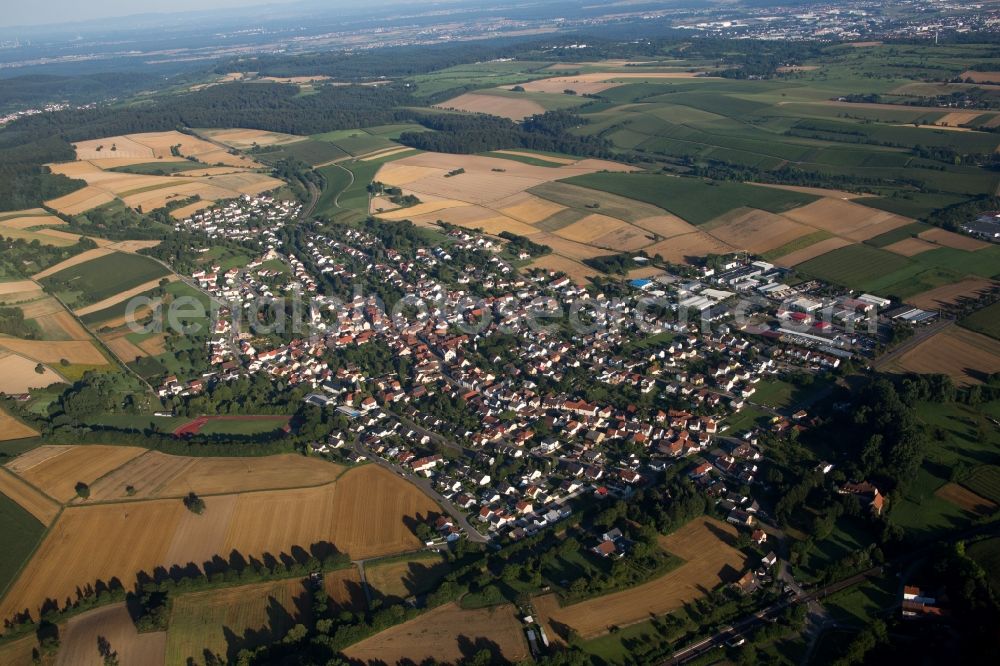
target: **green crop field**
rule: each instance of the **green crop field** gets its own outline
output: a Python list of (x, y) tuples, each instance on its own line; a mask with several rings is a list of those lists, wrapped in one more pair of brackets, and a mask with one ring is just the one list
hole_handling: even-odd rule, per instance
[(853, 289), (872, 290), (871, 285), (884, 280), (886, 276), (895, 276), (904, 270), (911, 269), (919, 273), (919, 267), (914, 267), (909, 259), (883, 250), (860, 244), (855, 244), (837, 249), (798, 265), (795, 269), (804, 274)]
[(966, 554), (980, 565), (987, 572), (991, 586), (995, 590), (1000, 589), (1000, 537), (995, 537), (986, 539), (968, 545), (966, 549)]
[(641, 173), (597, 173), (568, 178), (563, 182), (608, 192), (659, 206), (694, 224), (702, 224), (736, 208), (749, 207), (779, 213), (816, 201), (817, 197), (796, 192), (759, 187), (732, 182), (719, 182)]
[(4, 592), (37, 544), (45, 530), (41, 523), (19, 505), (4, 495), (0, 494), (0, 532), (4, 545), (0, 550), (0, 596)]
[(339, 165), (331, 165), (317, 169), (325, 181), (315, 209), (315, 215), (332, 215), (338, 207), (335, 203), (336, 197), (351, 184), (352, 174), (347, 168)]
[(422, 97), (441, 96), (452, 91), (456, 95), (469, 90), (522, 83), (535, 79), (553, 76), (556, 72), (542, 72), (551, 62), (513, 61), (464, 64), (430, 73), (415, 76), (410, 79), (416, 86), (418, 96)]
[(369, 133), (361, 128), (356, 130), (339, 130), (316, 135), (311, 138), (321, 142), (330, 143), (345, 153), (355, 156), (383, 149), (399, 146), (385, 136)]
[(1000, 303), (995, 303), (985, 308), (983, 308), (964, 318), (959, 322), (962, 326), (994, 338), (1000, 340)]
[(168, 274), (168, 270), (156, 261), (140, 255), (115, 252), (66, 269), (41, 280), (42, 284), (48, 289), (64, 294), (68, 303), (72, 306), (94, 303), (111, 296)]
[(972, 473), (966, 478), (961, 481), (963, 485), (977, 494), (1000, 505), (1000, 466), (994, 465), (984, 465), (974, 469)]
[(192, 170), (205, 168), (205, 164), (188, 160), (181, 162), (153, 162), (125, 166), (115, 167), (109, 171), (147, 175), (167, 175)]
[(333, 143), (308, 139), (303, 141), (277, 146), (270, 150), (254, 153), (253, 156), (260, 161), (270, 164), (274, 164), (280, 160), (292, 158), (297, 159), (312, 165), (322, 164), (337, 159), (348, 157), (348, 153)]

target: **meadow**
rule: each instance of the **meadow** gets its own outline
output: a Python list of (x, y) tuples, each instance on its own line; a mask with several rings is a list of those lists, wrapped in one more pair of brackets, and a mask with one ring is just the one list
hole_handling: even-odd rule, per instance
[(44, 526), (27, 511), (5, 495), (0, 493), (0, 534), (3, 534), (4, 546), (0, 551), (0, 597), (5, 593), (36, 546), (45, 530)]

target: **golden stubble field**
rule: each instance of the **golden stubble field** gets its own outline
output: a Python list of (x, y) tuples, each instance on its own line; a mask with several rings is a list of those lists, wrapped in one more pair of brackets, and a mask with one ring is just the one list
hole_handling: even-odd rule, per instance
[(523, 99), (486, 93), (473, 93), (463, 94), (434, 106), (438, 108), (478, 113), (485, 113), (518, 121), (532, 115), (545, 113), (546, 109), (539, 102), (529, 99)]
[(562, 637), (556, 626), (569, 626), (586, 638), (606, 633), (613, 626), (623, 627), (676, 609), (723, 583), (735, 581), (743, 572), (747, 558), (733, 546), (737, 532), (733, 526), (710, 518), (697, 518), (660, 541), (664, 549), (686, 560), (681, 566), (654, 580), (627, 590), (606, 595), (561, 608), (555, 595), (547, 595), (536, 599), (535, 604), (539, 621), (545, 625), (550, 639)]
[(0, 392), (11, 394), (25, 393), (32, 388), (42, 388), (58, 382), (65, 381), (63, 377), (51, 368), (43, 364), (41, 373), (37, 372), (38, 362), (25, 356), (7, 351), (0, 345)]
[(992, 373), (1000, 372), (1000, 342), (986, 336), (955, 326), (950, 326), (926, 339), (887, 366), (886, 370), (932, 374), (948, 374), (957, 385), (965, 386), (983, 383), (986, 376)]
[(347, 648), (344, 653), (349, 659), (374, 664), (393, 664), (405, 660), (415, 663), (431, 658), (441, 662), (458, 662), (478, 651), (480, 645), (488, 645), (500, 653), (497, 663), (522, 661), (530, 656), (526, 639), (514, 605), (509, 604), (480, 610), (463, 610), (457, 604), (449, 603), (429, 611), (410, 621), (400, 624)]
[[(177, 595), (173, 601), (166, 645), (166, 663), (183, 664), (192, 658), (199, 664), (205, 650), (232, 657), (243, 647), (252, 647), (279, 637), (296, 623), (308, 621), (312, 616), (312, 593), (302, 579), (289, 579), (236, 587)], [(324, 582), (332, 606), (339, 609), (360, 610), (364, 608), (364, 597), (356, 567), (325, 573)]]
[[(76, 144), (78, 161), (50, 164), (52, 172), (83, 180), (88, 184), (85, 188), (46, 202), (48, 206), (65, 214), (77, 214), (116, 199), (131, 207), (148, 211), (161, 207), (173, 201), (198, 196), (204, 202), (238, 197), (244, 194), (258, 194), (281, 186), (283, 181), (248, 169), (262, 166), (245, 155), (233, 155), (228, 150), (203, 139), (173, 131), (109, 137)], [(125, 164), (167, 162), (185, 159), (172, 155), (173, 150), (211, 166), (221, 165), (228, 168), (198, 170), (167, 175), (146, 175), (113, 171), (114, 167)], [(50, 238), (65, 241), (69, 239), (48, 231)]]
[[(249, 558), (290, 553), (294, 545), (306, 549), (316, 543), (329, 542), (355, 559), (387, 555), (419, 548), (421, 543), (413, 534), (409, 525), (438, 513), (438, 507), (417, 488), (379, 466), (369, 465), (347, 471), (337, 481), (314, 487), (204, 496), (207, 510), (200, 516), (187, 511), (180, 499), (157, 499), (67, 506), (51, 528), (39, 548), (0, 602), (0, 618), (27, 610), (37, 617), (37, 609), (49, 598), (62, 604), (75, 598), (77, 588), (117, 578), (129, 589), (139, 572), (152, 572), (155, 567), (183, 566), (191, 562), (200, 565), (215, 555), (227, 556), (234, 550)], [(43, 460), (27, 467), (26, 477), (39, 468), (50, 471), (73, 451), (47, 451), (35, 456)], [(52, 480), (50, 486), (63, 495), (65, 486), (71, 488), (79, 474), (71, 469), (61, 480)], [(300, 469), (286, 472), (289, 486), (298, 483)]]

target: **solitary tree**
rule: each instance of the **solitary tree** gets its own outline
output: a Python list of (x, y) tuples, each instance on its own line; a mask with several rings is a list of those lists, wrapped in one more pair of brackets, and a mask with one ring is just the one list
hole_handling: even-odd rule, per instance
[(183, 501), (186, 508), (194, 513), (201, 514), (205, 509), (205, 503), (195, 492), (190, 492), (184, 499)]
[(76, 483), (75, 488), (76, 493), (79, 498), (86, 499), (90, 497), (90, 492), (89, 485), (81, 481)]

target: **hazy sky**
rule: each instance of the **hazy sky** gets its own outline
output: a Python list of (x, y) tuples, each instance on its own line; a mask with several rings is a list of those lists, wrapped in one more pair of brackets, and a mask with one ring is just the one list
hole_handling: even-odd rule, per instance
[(290, 2), (295, 0), (26, 0), (3, 0), (4, 9), (0, 13), (0, 26), (5, 27), (24, 25), (63, 23), (147, 13), (163, 13), (245, 7)]

